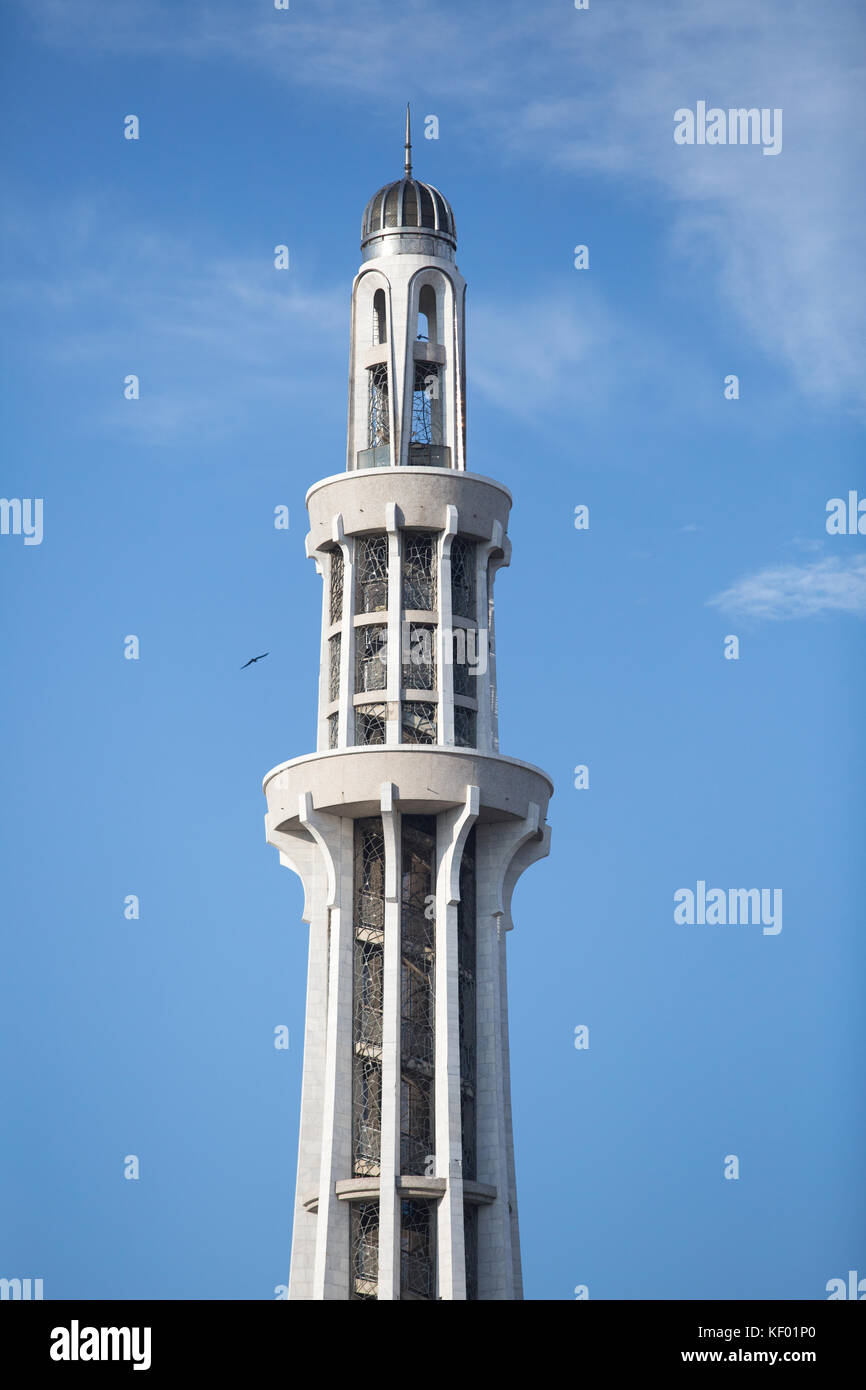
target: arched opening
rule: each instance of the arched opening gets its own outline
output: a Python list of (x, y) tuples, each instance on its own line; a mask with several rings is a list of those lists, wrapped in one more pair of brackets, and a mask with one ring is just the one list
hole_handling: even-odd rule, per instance
[(432, 286), (426, 284), (420, 289), (417, 336), (419, 340), (433, 343), (437, 342), (437, 316), (436, 293)]
[(380, 288), (375, 291), (373, 302), (373, 320), (372, 339), (373, 345), (383, 344), (387, 342), (386, 302), (384, 289)]
[(414, 364), (414, 373), (410, 446), (411, 461), (420, 463), (419, 451), (423, 454), (425, 462), (430, 462), (431, 447), (442, 449), (442, 404), (440, 370), (439, 363), (415, 359)]

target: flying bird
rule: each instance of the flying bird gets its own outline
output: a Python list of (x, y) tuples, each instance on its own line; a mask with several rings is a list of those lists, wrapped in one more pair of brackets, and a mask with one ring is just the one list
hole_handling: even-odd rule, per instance
[(252, 658), (239, 669), (245, 669), (250, 665), (266, 657), (270, 653), (266, 652), (256, 657)]

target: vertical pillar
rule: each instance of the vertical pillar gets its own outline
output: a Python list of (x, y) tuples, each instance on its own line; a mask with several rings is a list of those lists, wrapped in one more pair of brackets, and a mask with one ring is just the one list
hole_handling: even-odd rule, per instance
[(438, 715), (438, 743), (453, 745), (454, 736), (453, 656), (454, 650), (452, 619), (451, 559), (451, 547), (458, 528), (458, 512), (455, 506), (447, 504), (438, 579), (438, 598), (439, 620), (436, 636), (436, 656), (439, 700)]
[[(355, 743), (353, 703), (354, 679), (354, 575), (353, 548), (348, 544), (344, 535), (342, 515), (337, 513), (332, 522), (332, 538), (339, 543), (343, 556), (343, 586), (341, 612), (341, 660), (340, 667), (337, 747), (342, 748)], [(327, 603), (331, 602), (328, 594)]]
[(435, 1108), (437, 1176), (446, 1177), (446, 1189), (437, 1208), (437, 1277), (439, 1299), (466, 1300), (463, 1206), (462, 1143), (460, 1070), (458, 938), (459, 869), (465, 840), (478, 815), (480, 800), (479, 787), (471, 786), (467, 788), (464, 806), (441, 814), (438, 819), (436, 930)]
[(497, 1186), (497, 1200), (479, 1211), (479, 1299), (514, 1300), (523, 1297), (518, 1252), (515, 1264), (516, 1196), (512, 1135), (506, 992), (504, 988), (504, 935), (510, 920), (510, 901), (514, 886), (525, 866), (548, 853), (548, 837), (540, 832), (540, 807), (530, 802), (526, 818), (508, 825), (482, 826), (478, 836), (479, 936), (478, 959), (479, 1025), (478, 1077), (479, 1083), (479, 1180)]
[(453, 325), (453, 372), (455, 411), (454, 451), (454, 467), (465, 472), (467, 466), (466, 455), (466, 392), (465, 369), (465, 314), (466, 284), (461, 282), (460, 288), (455, 283), (455, 301)]
[(501, 1113), (503, 1089), (501, 1041), (502, 1033), (498, 916), (496, 911), (500, 895), (498, 877), (500, 870), (495, 845), (500, 826), (483, 825), (478, 828), (476, 843), (477, 921), (477, 1040), (476, 1068), (477, 1180), (495, 1187), (498, 1195), (493, 1203), (478, 1208), (478, 1300), (501, 1300), (511, 1298), (511, 1247), (508, 1217), (508, 1172), (504, 1118)]
[(389, 346), (391, 366), (390, 373), (392, 420), (392, 445), (391, 458), (393, 466), (405, 466), (408, 462), (408, 442), (412, 429), (404, 429), (406, 392), (407, 360), (412, 351), (409, 329), (409, 294), (404, 271), (397, 257), (389, 265), (388, 270), (391, 287), (392, 313), (392, 340)]
[(292, 1300), (310, 1300), (313, 1296), (312, 1274), (316, 1239), (316, 1214), (304, 1207), (304, 1201), (317, 1192), (320, 1166), (320, 1118), (322, 1113), (327, 1005), (328, 937), (328, 877), (321, 851), (315, 842), (281, 832), (274, 827), (285, 819), (286, 807), (277, 807), (266, 818), (267, 840), (278, 848), (281, 864), (292, 869), (300, 877), (304, 891), (303, 920), (309, 923), (309, 944), (300, 1123), (288, 1298)]
[(508, 1186), (507, 1190), (512, 1284), (511, 1299), (523, 1300), (522, 1267), (520, 1249), (512, 1118), (507, 983), (507, 930), (503, 929), (505, 917), (499, 917), (498, 942), (499, 947), (501, 1042), (504, 1133)]
[(400, 1067), (401, 980), (399, 876), (400, 854), (400, 817), (395, 807), (398, 792), (394, 785), (386, 783), (381, 786), (380, 800), (385, 844), (385, 898), (383, 968), (382, 1084), (380, 1154), (379, 1268), (378, 1301), (400, 1301), (400, 1212), (396, 1181), (400, 1165)]
[[(342, 612), (340, 623), (340, 666), (337, 747), (346, 746), (346, 700), (351, 704), (351, 675), (353, 652), (350, 648), (350, 639), (353, 635), (351, 608), (351, 581), (352, 577), (349, 546), (344, 535), (342, 514), (338, 513), (331, 518), (331, 538), (344, 558)], [(321, 560), (311, 545), (312, 537), (308, 534), (306, 540), (307, 556), (313, 559), (318, 573), (323, 576), (323, 584), (317, 732), (317, 749), (324, 752), (329, 747), (328, 708), (330, 702), (331, 570), (337, 550), (329, 553), (327, 566), (323, 566)]]
[(316, 746), (318, 751), (324, 751), (328, 745), (328, 723), (326, 709), (329, 698), (329, 626), (330, 622), (329, 609), (330, 558), (325, 566), (315, 552), (312, 556), (317, 574), (323, 578), (323, 597), (320, 630), (320, 663), (319, 667)]
[(399, 744), (401, 740), (401, 710), (400, 699), (402, 679), (402, 598), (401, 543), (398, 512), (395, 503), (387, 503), (386, 508), (386, 528), (388, 536), (388, 600), (387, 623), (387, 669), (386, 688), (383, 694), (387, 704), (386, 743), (390, 745)]
[(345, 1044), (352, 1036), (352, 942), (353, 820), (314, 812), (309, 794), (302, 801), (300, 818), (330, 859), (332, 884), (329, 896), (330, 955), (328, 975), (328, 1002), (325, 1048), (324, 1087), (315, 1260), (313, 1274), (313, 1298), (319, 1300), (345, 1300), (348, 1296), (350, 1276), (349, 1205), (338, 1201), (334, 1185), (351, 1171), (352, 1093), (352, 1049)]
[(477, 625), (476, 654), (478, 673), (476, 680), (477, 720), (477, 748), (484, 753), (498, 750), (498, 724), (495, 691), (495, 658), (493, 636), (493, 576), (498, 565), (490, 559), (492, 550), (501, 549), (504, 544), (501, 523), (495, 522), (490, 540), (483, 543), (479, 542), (476, 549), (476, 619)]
[(399, 418), (397, 411), (397, 357), (395, 347), (399, 329), (395, 321), (395, 310), (391, 283), (385, 276), (383, 271), (379, 271), (386, 287), (386, 313), (388, 321), (388, 335), (386, 361), (388, 371), (389, 393), (389, 425), (390, 447), (389, 465), (395, 467), (399, 462), (399, 452), (400, 436), (398, 424)]

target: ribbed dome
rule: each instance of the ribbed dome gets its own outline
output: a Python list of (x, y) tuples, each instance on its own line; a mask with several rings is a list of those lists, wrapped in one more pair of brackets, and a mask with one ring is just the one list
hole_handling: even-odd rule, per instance
[(362, 247), (369, 238), (385, 232), (424, 228), (437, 233), (456, 247), (456, 229), (452, 209), (442, 194), (432, 186), (409, 176), (381, 187), (369, 201), (364, 212), (362, 224)]

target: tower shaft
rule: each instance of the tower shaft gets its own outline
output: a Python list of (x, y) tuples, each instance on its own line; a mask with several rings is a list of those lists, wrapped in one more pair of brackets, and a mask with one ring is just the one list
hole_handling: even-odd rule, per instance
[(364, 214), (364, 261), (353, 288), (347, 468), (310, 488), (307, 551), (324, 580), (317, 751), (274, 768), (265, 778), (267, 838), (303, 882), (310, 943), (299, 1154), (289, 1297), (293, 1299), (519, 1299), (522, 1293), (510, 1097), (505, 949), (513, 889), (524, 868), (549, 852), (545, 813), (553, 785), (542, 771), (499, 753), (493, 618), (493, 577), (511, 558), (506, 534), (511, 496), (499, 482), (466, 471), (465, 419), (464, 284), (454, 263), (455, 231), (451, 208), (437, 190), (408, 177), (377, 192)]

